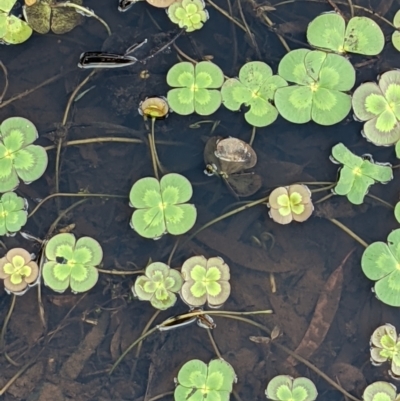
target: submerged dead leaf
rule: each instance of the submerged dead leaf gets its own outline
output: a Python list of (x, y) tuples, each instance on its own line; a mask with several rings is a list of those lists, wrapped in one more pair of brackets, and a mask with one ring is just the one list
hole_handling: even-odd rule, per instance
[[(317, 350), (324, 340), (334, 318), (340, 301), (343, 279), (343, 267), (347, 260), (353, 252), (353, 250), (348, 253), (339, 266), (329, 277), (324, 286), (318, 300), (313, 317), (307, 330), (302, 340), (294, 352), (306, 359), (307, 359)], [(298, 362), (291, 356), (285, 361), (293, 366), (295, 366)]]

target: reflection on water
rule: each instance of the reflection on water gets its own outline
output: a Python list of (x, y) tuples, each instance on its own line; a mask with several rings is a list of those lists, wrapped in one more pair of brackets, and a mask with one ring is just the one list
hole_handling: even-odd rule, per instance
[[(84, 296), (67, 293), (60, 295), (42, 287), (45, 329), (40, 320), (36, 289), (17, 299), (5, 338), (7, 355), (19, 365), (15, 366), (1, 358), (1, 387), (26, 363), (32, 363), (5, 395), (6, 400), (29, 400), (31, 392), (41, 401), (47, 397), (78, 400), (147, 399), (174, 389), (173, 377), (184, 362), (196, 358), (206, 361), (216, 356), (206, 332), (195, 325), (154, 334), (144, 342), (139, 358), (131, 351), (108, 382), (106, 372), (133, 340), (139, 337), (154, 311), (148, 303), (133, 301), (129, 291), (135, 277), (129, 273), (144, 268), (149, 260), (167, 262), (177, 239), (168, 235), (155, 242), (141, 238), (128, 226), (132, 211), (128, 204), (128, 193), (134, 181), (153, 174), (147, 142), (149, 128), (137, 111), (140, 101), (149, 96), (167, 94), (166, 72), (179, 58), (175, 47), (148, 60), (125, 68), (97, 71), (78, 92), (79, 100), (70, 104), (69, 114), (64, 115), (70, 94), (89, 74), (77, 66), (80, 55), (88, 51), (120, 52), (147, 38), (155, 47), (177, 32), (161, 10), (144, 3), (135, 4), (127, 13), (118, 13), (118, 1), (89, 0), (84, 3), (106, 20), (115, 34), (107, 39), (104, 27), (93, 19), (86, 19), (83, 25), (63, 36), (35, 34), (25, 45), (1, 47), (1, 60), (8, 69), (9, 88), (5, 100), (9, 99), (52, 78), (57, 78), (26, 96), (0, 107), (1, 120), (16, 114), (28, 118), (38, 127), (42, 146), (103, 137), (136, 138), (142, 143), (106, 142), (60, 147), (59, 191), (65, 193), (89, 192), (120, 195), (126, 198), (89, 198), (66, 214), (58, 223), (59, 229), (73, 223), (75, 236), (92, 236), (101, 243), (104, 251), (104, 269), (130, 272), (124, 275), (102, 274), (94, 290)], [(227, 310), (242, 311), (273, 309), (274, 315), (258, 316), (253, 319), (271, 328), (279, 326), (281, 334), (275, 341), (295, 350), (309, 327), (320, 293), (326, 291), (328, 280), (350, 250), (357, 248), (344, 266), (342, 283), (336, 287), (336, 297), (324, 314), (333, 314), (325, 340), (308, 359), (358, 398), (366, 383), (389, 379), (385, 368), (370, 367), (369, 358), (369, 337), (376, 326), (389, 322), (398, 327), (397, 311), (380, 303), (370, 291), (372, 285), (360, 269), (361, 246), (326, 219), (335, 218), (348, 226), (368, 243), (384, 239), (395, 226), (391, 211), (370, 199), (360, 207), (351, 206), (344, 198), (334, 197), (317, 206), (315, 215), (303, 224), (277, 225), (268, 216), (267, 206), (261, 204), (212, 225), (191, 238), (187, 236), (180, 239), (170, 265), (175, 268), (192, 255), (222, 256), (231, 268), (232, 295), (223, 307)], [(299, 182), (333, 182), (338, 168), (328, 160), (332, 145), (342, 142), (357, 154), (371, 153), (378, 162), (395, 162), (393, 148), (378, 148), (365, 141), (360, 134), (361, 125), (350, 116), (339, 124), (326, 128), (315, 124), (293, 125), (280, 118), (271, 126), (257, 129), (253, 146), (258, 158), (254, 171), (262, 177), (263, 187), (250, 198), (256, 200), (265, 197), (273, 188)], [(195, 229), (226, 212), (242, 205), (220, 181), (204, 175), (203, 149), (209, 136), (236, 137), (248, 143), (253, 132), (240, 113), (234, 113), (222, 108), (206, 119), (196, 115), (182, 117), (172, 113), (167, 119), (155, 122), (155, 134), (159, 159), (167, 171), (181, 173), (191, 180), (199, 218)], [(246, 61), (259, 59), (253, 41), (257, 44), (262, 59), (270, 64), (274, 72), (285, 51), (278, 39), (264, 24), (259, 3), (241, 2), (246, 21), (254, 36), (250, 37), (209, 5), (210, 19), (200, 31), (179, 37), (176, 42), (180, 50), (194, 59), (211, 58), (229, 76), (235, 76)], [(214, 339), (223, 357), (234, 367), (239, 379), (235, 389), (243, 400), (263, 400), (267, 381), (277, 374), (305, 375), (315, 381), (322, 399), (339, 400), (343, 397), (316, 374), (300, 364), (294, 366), (286, 362), (287, 355), (272, 344), (255, 344), (248, 337), (266, 335), (256, 328), (239, 321), (215, 317)], [(330, 4), (295, 1), (267, 14), (282, 32), (291, 48), (304, 47), (306, 23), (318, 13), (332, 10)], [(47, 201), (28, 222), (25, 231), (42, 239), (60, 212), (82, 199), (63, 197)], [(389, 44), (380, 56), (372, 58), (351, 56), (352, 63), (357, 66), (357, 85), (395, 66), (398, 56)], [(49, 149), (49, 166), (43, 178), (31, 185), (19, 187), (17, 192), (28, 199), (31, 211), (39, 200), (56, 191), (56, 150)], [(393, 183), (373, 187), (371, 192), (393, 205), (399, 193)], [(40, 252), (40, 245), (18, 237), (1, 238), (7, 248), (22, 246), (33, 252)], [(391, 20), (398, 6), (387, 2), (368, 3), (364, 1), (356, 4), (378, 10)], [(156, 316), (156, 323), (186, 311), (187, 307), (179, 301), (175, 307)], [(5, 319), (11, 298), (0, 289), (1, 320)], [(330, 192), (313, 193), (313, 203)], [(240, 19), (237, 3), (233, 2), (233, 13)], [(189, 126), (204, 120), (212, 121), (193, 128)], [(229, 10), (227, 2), (217, 1), (220, 7)], [(392, 30), (380, 23), (387, 36)], [(215, 121), (220, 121), (214, 132), (210, 132)], [(348, 17), (347, 4), (341, 8)]]

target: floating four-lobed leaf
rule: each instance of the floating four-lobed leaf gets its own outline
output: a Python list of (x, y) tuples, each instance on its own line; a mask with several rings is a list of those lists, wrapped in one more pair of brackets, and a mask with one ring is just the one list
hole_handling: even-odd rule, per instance
[(20, 178), (27, 184), (40, 178), (43, 174), (47, 166), (48, 160), (47, 154), (43, 147), (31, 144), (39, 137), (37, 131), (33, 123), (26, 119), (21, 117), (12, 117), (3, 121), (0, 126), (0, 192), (6, 192), (15, 189), (19, 183)]
[(178, 24), (180, 28), (184, 28), (188, 32), (193, 32), (194, 30), (198, 30), (202, 28), (204, 24), (209, 18), (209, 14), (205, 8), (205, 4), (203, 0), (178, 0), (172, 3), (168, 8), (167, 12), (168, 16), (173, 23)]
[(371, 82), (364, 83), (356, 89), (353, 95), (352, 101), (354, 113), (359, 120), (366, 121), (363, 128), (363, 133), (367, 139), (376, 145), (382, 145), (386, 146), (394, 144), (400, 140), (400, 72), (396, 70), (392, 70), (385, 73), (380, 76), (378, 84)]
[(37, 284), (37, 280), (39, 276), (39, 267), (32, 259), (31, 255), (25, 249), (19, 248), (15, 248), (8, 251), (6, 255), (0, 259), (0, 279), (4, 279), (4, 286), (7, 292), (17, 295), (23, 295), (28, 289), (30, 287)]
[(264, 62), (254, 61), (245, 64), (240, 70), (238, 79), (234, 78), (226, 80), (222, 87), (221, 91), (223, 103), (229, 110), (238, 111), (243, 104), (250, 108), (245, 114), (245, 118), (248, 123), (257, 127), (263, 127), (271, 124), (276, 120), (278, 113), (276, 109), (271, 103), (273, 100), (276, 89), (287, 86), (287, 82), (281, 77), (272, 73), (272, 69)]
[(346, 23), (343, 17), (338, 14), (332, 13), (317, 16), (309, 25), (307, 31), (307, 39), (310, 44), (315, 47), (339, 53), (344, 53), (348, 52), (366, 55), (377, 55), (382, 51), (385, 43), (385, 39), (382, 31), (378, 24), (370, 18), (364, 17), (354, 17), (350, 19), (346, 28)]
[[(29, 6), (25, 5), (23, 8), (24, 17), (33, 30), (41, 34), (45, 34), (51, 31), (56, 34), (63, 34), (69, 32), (77, 26), (82, 23), (83, 18), (73, 7), (57, 7), (57, 2), (54, 0), (37, 0), (33, 5)], [(82, 0), (71, 0), (71, 2), (78, 5), (82, 5)]]
[(222, 359), (217, 359), (210, 361), (208, 365), (201, 361), (195, 359), (184, 364), (179, 371), (177, 379), (177, 386), (174, 393), (174, 401), (229, 401), (233, 384), (236, 380), (236, 376), (233, 368), (229, 363)]
[(355, 155), (340, 142), (332, 148), (333, 160), (344, 165), (340, 170), (339, 175), (339, 179), (333, 191), (339, 195), (345, 195), (351, 203), (358, 205), (362, 203), (366, 194), (370, 186), (376, 182), (385, 183), (389, 181), (393, 178), (393, 173), (390, 164), (384, 164), (374, 163), (371, 157), (367, 157), (363, 158)]
[(265, 393), (267, 398), (274, 401), (312, 401), (316, 399), (318, 394), (315, 386), (313, 382), (307, 378), (301, 377), (294, 379), (290, 376), (286, 375), (280, 375), (273, 378), (268, 384)]
[(276, 222), (280, 224), (288, 224), (293, 221), (302, 222), (306, 221), (311, 215), (314, 209), (311, 199), (311, 193), (307, 186), (296, 184), (286, 187), (278, 187), (272, 191), (269, 197), (268, 205), (270, 208), (270, 217)]
[(21, 229), (21, 227), (25, 225), (27, 221), (27, 201), (23, 198), (19, 197), (13, 192), (7, 192), (0, 197), (0, 235), (13, 235)]
[(174, 65), (167, 73), (167, 84), (175, 89), (168, 90), (167, 99), (172, 110), (181, 115), (188, 115), (194, 112), (201, 115), (209, 115), (215, 112), (221, 106), (221, 93), (217, 89), (222, 86), (224, 79), (222, 70), (216, 65), (210, 62), (204, 61), (194, 65), (188, 62), (182, 62)]
[(103, 252), (99, 243), (91, 237), (82, 237), (77, 240), (73, 234), (65, 233), (56, 235), (50, 239), (46, 245), (45, 250), (46, 262), (44, 263), (42, 272), (45, 284), (55, 291), (60, 292), (64, 292), (69, 286), (74, 293), (84, 292), (90, 290), (96, 283), (98, 279), (98, 270), (95, 268), (101, 263), (103, 256)]
[(390, 383), (382, 381), (378, 381), (380, 382), (375, 382), (367, 386), (364, 391), (362, 399), (365, 401), (396, 401), (399, 399), (397, 394), (397, 390), (395, 386)]
[(392, 324), (386, 324), (385, 325), (378, 327), (373, 333), (370, 340), (371, 348), (370, 350), (371, 354), (371, 361), (374, 365), (378, 366), (387, 361), (391, 361), (391, 368), (390, 372), (391, 376), (397, 379), (400, 378), (400, 338), (397, 336), (396, 329)]
[(160, 181), (151, 177), (142, 178), (133, 185), (130, 192), (130, 203), (132, 207), (136, 208), (131, 219), (131, 226), (140, 235), (146, 238), (158, 238), (167, 232), (173, 235), (179, 235), (185, 233), (191, 229), (196, 221), (197, 213), (195, 206), (191, 204), (186, 204), (192, 196), (192, 187), (190, 183), (186, 178), (178, 174), (172, 173), (164, 176)]
[(203, 256), (196, 256), (190, 258), (184, 262), (181, 271), (184, 281), (181, 291), (181, 299), (191, 307), (196, 307), (203, 306), (206, 302), (209, 307), (216, 308), (220, 307), (228, 298), (230, 294), (231, 288), (229, 281), (230, 277), (230, 271), (229, 267), (221, 257), (214, 257), (207, 259)]
[(153, 307), (157, 309), (164, 310), (174, 305), (177, 299), (175, 293), (178, 293), (182, 287), (183, 281), (181, 274), (176, 270), (171, 269), (168, 265), (160, 262), (154, 262), (147, 266), (145, 270), (145, 274), (138, 277), (132, 290), (139, 300), (146, 301), (150, 301)]
[(348, 59), (336, 54), (330, 54), (320, 51), (312, 51), (305, 49), (298, 49), (290, 52), (284, 56), (280, 62), (278, 70), (279, 75), (287, 81), (296, 84), (291, 86), (276, 89), (275, 98), (274, 97), (276, 107), (281, 115), (290, 122), (297, 123), (305, 123), (312, 120), (321, 125), (333, 125), (344, 119), (351, 109), (351, 96), (342, 92), (351, 90), (355, 82), (355, 71)]
[(0, 0), (0, 42), (3, 42), (7, 44), (19, 44), (24, 42), (29, 39), (32, 34), (32, 30), (27, 23), (16, 16), (10, 14), (13, 7), (17, 0)]
[(387, 240), (387, 244), (383, 242), (376, 242), (369, 245), (364, 252), (361, 261), (361, 266), (364, 273), (368, 278), (376, 282), (374, 288), (376, 295), (382, 302), (391, 306), (400, 307), (400, 301), (400, 229), (396, 229), (390, 233)]

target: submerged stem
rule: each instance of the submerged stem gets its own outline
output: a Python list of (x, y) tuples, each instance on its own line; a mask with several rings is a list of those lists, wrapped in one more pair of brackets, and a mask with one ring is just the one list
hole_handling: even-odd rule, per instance
[(329, 218), (327, 219), (340, 228), (358, 242), (363, 246), (366, 248), (368, 247), (368, 244), (356, 234), (346, 226), (334, 218)]
[(7, 328), (8, 323), (11, 317), (13, 310), (15, 306), (16, 299), (16, 295), (14, 294), (12, 294), (11, 304), (8, 312), (4, 320), (0, 336), (0, 351), (3, 352), (4, 348), (5, 336)]
[(28, 218), (32, 217), (45, 202), (52, 198), (57, 197), (82, 197), (86, 198), (93, 197), (114, 198), (126, 198), (126, 196), (119, 195), (105, 194), (100, 194), (80, 193), (54, 193), (41, 200), (38, 204), (28, 216)]
[[(274, 341), (273, 340), (272, 344), (308, 367), (325, 380), (332, 386), (343, 394), (350, 399), (354, 401), (362, 401), (349, 393), (327, 375), (314, 365), (310, 362), (298, 354), (290, 350), (290, 349), (283, 345)], [(220, 315), (220, 316), (245, 322), (254, 326), (260, 329), (270, 335), (271, 331), (265, 326), (261, 324), (246, 318), (235, 316), (225, 315)]]

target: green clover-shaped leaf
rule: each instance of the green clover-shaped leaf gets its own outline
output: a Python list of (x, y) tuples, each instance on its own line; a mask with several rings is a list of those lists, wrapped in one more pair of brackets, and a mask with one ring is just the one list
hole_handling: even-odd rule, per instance
[(168, 71), (167, 78), (168, 85), (175, 88), (168, 91), (167, 98), (171, 109), (177, 113), (183, 115), (188, 115), (194, 112), (201, 115), (209, 115), (213, 113), (220, 107), (221, 101), (221, 93), (217, 89), (221, 87), (223, 83), (224, 77), (221, 69), (213, 63), (204, 61), (194, 65), (188, 62), (182, 62), (175, 65)]
[(250, 108), (245, 114), (245, 118), (248, 123), (257, 127), (263, 127), (271, 124), (276, 120), (278, 113), (276, 109), (271, 103), (274, 97), (275, 91), (279, 88), (287, 86), (287, 82), (278, 75), (272, 75), (272, 70), (268, 65), (262, 62), (257, 61), (246, 63), (240, 70), (239, 75), (239, 79), (228, 79), (223, 85), (221, 91), (223, 102), (226, 107), (233, 111), (239, 110), (242, 104)]
[(382, 165), (355, 155), (341, 143), (339, 143), (332, 148), (332, 157), (338, 162), (344, 165), (340, 170), (340, 174), (339, 179), (334, 189), (334, 192), (339, 195), (345, 195), (351, 203), (358, 205), (362, 203), (366, 194), (367, 194), (369, 187), (376, 182), (385, 183), (389, 181), (393, 178), (393, 173), (390, 165)]
[(12, 117), (3, 121), (0, 127), (0, 192), (6, 192), (16, 188), (19, 183), (19, 178), (23, 180), (25, 183), (29, 183), (41, 177), (46, 169), (48, 161), (47, 152), (40, 146), (31, 144), (37, 139), (38, 135), (36, 128), (29, 120), (19, 117)]
[(368, 55), (378, 55), (383, 49), (385, 41), (383, 33), (378, 24), (370, 18), (364, 17), (352, 17), (345, 28), (345, 19), (338, 14), (332, 13), (317, 16), (309, 25), (307, 31), (307, 40), (314, 47), (339, 53), (343, 53), (347, 52)]
[(231, 365), (222, 359), (216, 359), (211, 361), (208, 365), (199, 360), (192, 360), (184, 364), (179, 371), (177, 379), (178, 384), (174, 393), (174, 401), (204, 401), (208, 400), (215, 401), (229, 401), (230, 394), (232, 391), (232, 387), (236, 377), (234, 370)]
[(13, 235), (21, 229), (21, 227), (25, 225), (27, 221), (27, 204), (26, 200), (22, 198), (17, 196), (14, 192), (7, 192), (0, 197), (0, 235)]
[(381, 75), (378, 85), (372, 82), (365, 83), (358, 87), (354, 93), (352, 101), (354, 112), (357, 118), (362, 121), (366, 121), (363, 128), (363, 133), (367, 139), (376, 145), (381, 145), (385, 146), (392, 145), (400, 141), (400, 72), (396, 70), (392, 70)]
[(145, 268), (145, 274), (138, 277), (132, 290), (139, 300), (146, 301), (150, 301), (153, 307), (157, 309), (164, 310), (174, 305), (177, 298), (175, 294), (180, 291), (183, 281), (181, 274), (177, 271), (172, 269), (166, 264), (159, 262), (154, 262)]
[(386, 304), (393, 306), (400, 306), (400, 228), (391, 232), (388, 237), (388, 244), (381, 242), (376, 242), (369, 245), (362, 255), (361, 266), (364, 273), (369, 279), (376, 281), (374, 288), (377, 297)]
[(91, 237), (83, 237), (77, 240), (73, 234), (67, 233), (63, 233), (53, 236), (46, 245), (45, 251), (46, 261), (43, 266), (43, 276), (45, 284), (57, 292), (63, 292), (69, 287), (76, 293), (88, 291), (95, 285), (98, 279), (98, 270), (95, 268), (101, 263), (103, 256), (103, 252), (99, 243)]
[(196, 220), (197, 214), (195, 206), (191, 204), (185, 204), (192, 197), (192, 187), (189, 181), (181, 175), (172, 173), (165, 175), (160, 181), (151, 177), (142, 178), (133, 185), (130, 192), (130, 204), (136, 209), (133, 214), (131, 220), (131, 226), (140, 235), (146, 238), (158, 238), (167, 232), (173, 235), (180, 235), (190, 230), (193, 226)]
[(342, 92), (352, 89), (355, 81), (355, 70), (349, 61), (344, 57), (334, 54), (330, 54), (320, 51), (312, 51), (305, 49), (298, 49), (290, 52), (282, 58), (278, 70), (279, 75), (286, 80), (297, 84), (292, 86), (277, 88), (275, 95), (275, 104), (280, 114), (289, 121), (296, 123), (305, 123), (312, 120), (321, 125), (332, 125), (344, 119), (351, 109), (351, 96)]

